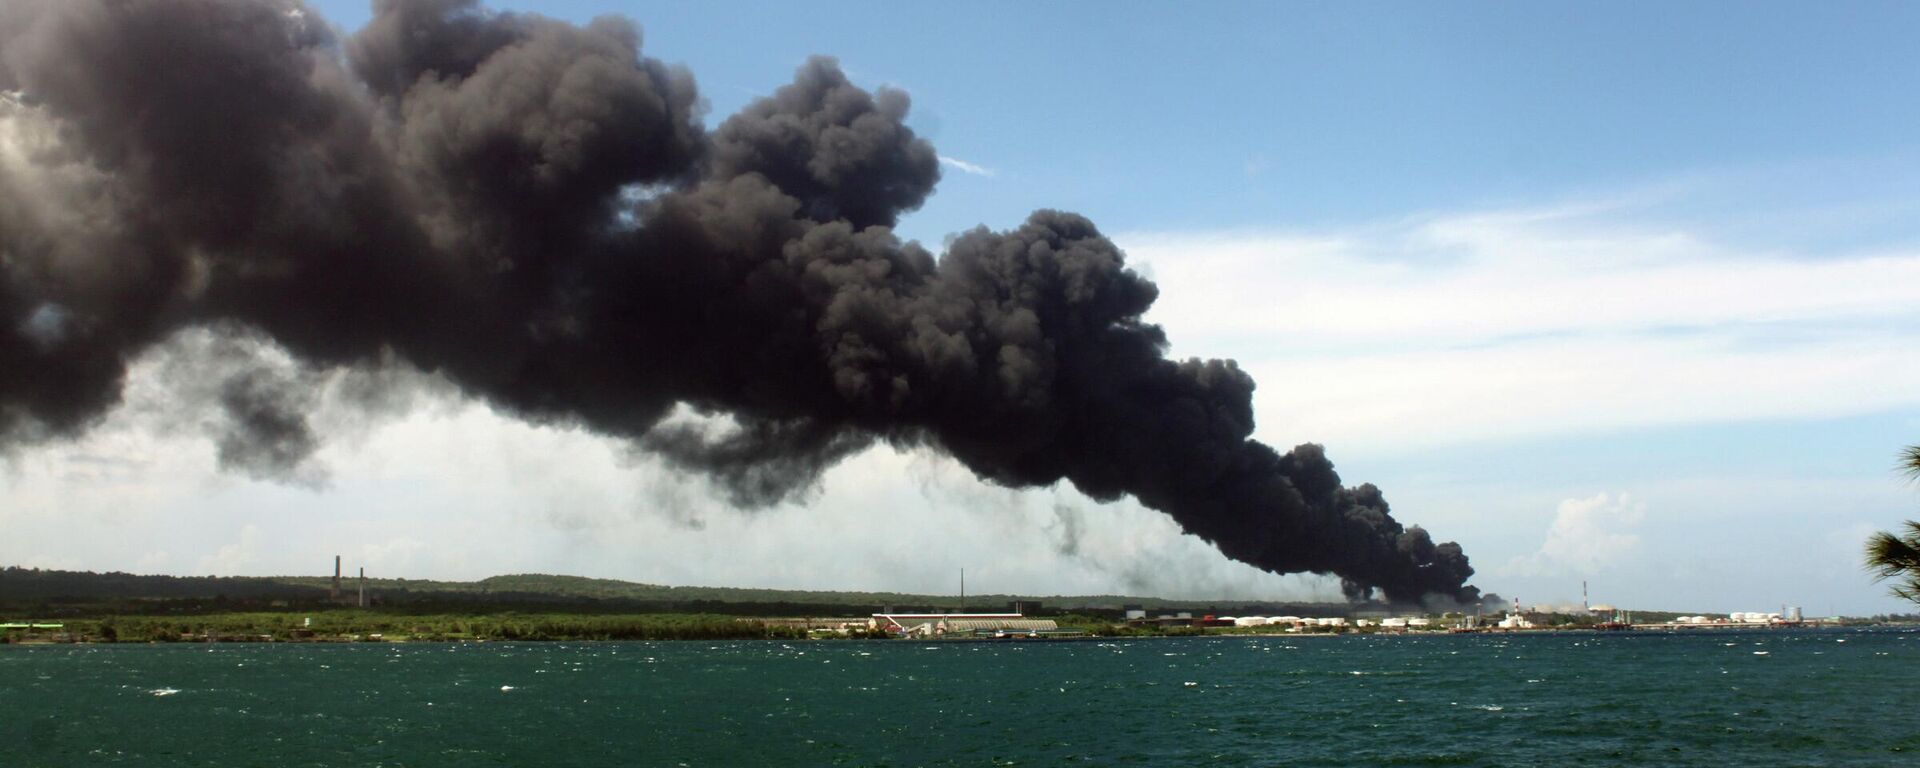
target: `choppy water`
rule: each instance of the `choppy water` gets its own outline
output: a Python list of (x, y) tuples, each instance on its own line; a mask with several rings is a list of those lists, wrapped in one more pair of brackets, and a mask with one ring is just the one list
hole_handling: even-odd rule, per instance
[(906, 642), (112, 646), (0, 647), (0, 765), (287, 766), (688, 765), (1247, 765), (1920, 765), (1920, 633), (1881, 631), (1707, 632), (1684, 634), (1182, 639), (1028, 644), (914, 644)]

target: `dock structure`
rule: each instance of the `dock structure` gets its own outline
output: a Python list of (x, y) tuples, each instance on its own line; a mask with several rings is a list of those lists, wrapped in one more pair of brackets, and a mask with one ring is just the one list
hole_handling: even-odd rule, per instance
[(1792, 621), (1780, 620), (1765, 622), (1733, 622), (1729, 621), (1695, 622), (1678, 621), (1653, 623), (1638, 623), (1630, 625), (1631, 630), (1724, 630), (1785, 629), (1826, 626), (1832, 623), (1818, 619)]
[(858, 629), (863, 630), (871, 628), (871, 620), (866, 617), (740, 617), (738, 621), (755, 622), (771, 627), (781, 627), (808, 630), (832, 630), (836, 631)]
[(932, 637), (952, 634), (1056, 632), (1059, 628), (1057, 622), (1051, 619), (1033, 619), (1018, 613), (928, 613), (924, 614), (874, 613), (868, 621), (868, 628), (908, 636)]

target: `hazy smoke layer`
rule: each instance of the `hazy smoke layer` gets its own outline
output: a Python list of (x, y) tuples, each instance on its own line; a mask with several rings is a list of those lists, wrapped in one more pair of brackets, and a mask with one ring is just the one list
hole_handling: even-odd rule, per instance
[[(270, 338), (313, 370), (405, 364), (440, 374), (470, 394), (529, 420), (570, 422), (631, 441), (720, 480), (743, 506), (776, 502), (874, 441), (939, 447), (991, 482), (1027, 487), (1067, 480), (1098, 500), (1131, 494), (1237, 559), (1277, 572), (1328, 572), (1396, 599), (1475, 596), (1461, 548), (1395, 522), (1374, 486), (1344, 487), (1317, 445), (1282, 454), (1252, 439), (1251, 380), (1230, 360), (1166, 360), (1163, 331), (1140, 320), (1158, 293), (1084, 217), (1042, 210), (1011, 231), (970, 230), (938, 258), (888, 228), (929, 196), (940, 172), (934, 149), (905, 126), (906, 94), (853, 87), (829, 58), (806, 62), (791, 83), (706, 131), (692, 75), (641, 55), (639, 29), (609, 17), (580, 27), (535, 16), (483, 11), (467, 0), (377, 0), (373, 22), (346, 41), (295, 0), (11, 0), (0, 6), (0, 442), (16, 445), (80, 432), (118, 401), (128, 359), (184, 327), (235, 328)], [(262, 477), (313, 452), (301, 377), (238, 376), (218, 393), (228, 415), (218, 451), (228, 465)], [(718, 433), (661, 422), (678, 403), (731, 418), (737, 428)]]

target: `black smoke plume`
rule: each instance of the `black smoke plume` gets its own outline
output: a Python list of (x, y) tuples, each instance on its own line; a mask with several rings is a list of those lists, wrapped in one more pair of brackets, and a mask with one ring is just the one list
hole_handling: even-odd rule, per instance
[[(80, 434), (119, 401), (129, 359), (187, 328), (237, 328), (269, 338), (311, 371), (413, 366), (530, 422), (578, 424), (717, 478), (740, 505), (770, 504), (812, 484), (826, 467), (877, 442), (945, 450), (989, 482), (1019, 487), (1068, 482), (1097, 500), (1134, 496), (1234, 558), (1272, 571), (1337, 573), (1357, 596), (1473, 598), (1462, 550), (1395, 521), (1376, 487), (1345, 488), (1317, 444), (1282, 453), (1253, 440), (1252, 379), (1229, 360), (1167, 360), (1163, 330), (1141, 320), (1158, 292), (1085, 217), (1043, 209), (1013, 229), (964, 232), (938, 257), (889, 229), (930, 195), (939, 175), (934, 149), (905, 125), (907, 95), (852, 86), (830, 58), (807, 61), (792, 82), (707, 131), (692, 75), (642, 55), (640, 29), (616, 17), (577, 26), (533, 15), (485, 11), (469, 0), (376, 0), (373, 22), (346, 40), (296, 0), (12, 0), (0, 5), (0, 447)], [(293, 380), (241, 376), (218, 393), (230, 416), (220, 455), (237, 469), (263, 476), (314, 451)], [(731, 420), (720, 432), (663, 421), (679, 405)]]

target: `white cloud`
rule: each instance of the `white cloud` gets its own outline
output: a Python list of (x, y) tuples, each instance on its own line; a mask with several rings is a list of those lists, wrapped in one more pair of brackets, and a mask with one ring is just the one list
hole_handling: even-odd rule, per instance
[(1512, 559), (1502, 572), (1511, 577), (1576, 574), (1591, 575), (1598, 573), (1628, 557), (1639, 549), (1640, 537), (1633, 531), (1645, 517), (1645, 504), (1624, 493), (1614, 497), (1605, 492), (1588, 498), (1563, 500), (1559, 504), (1542, 546), (1533, 554)]
[(961, 159), (940, 155), (937, 159), (941, 164), (971, 175), (992, 178), (997, 175), (997, 171)]
[(1564, 499), (1555, 510), (1547, 538), (1536, 553), (1513, 559), (1503, 569), (1504, 576), (1554, 576), (1558, 574), (1577, 574), (1590, 577), (1640, 550), (1640, 535), (1632, 532), (1647, 515), (1647, 505), (1624, 492), (1617, 497), (1598, 492), (1585, 499)]
[[(954, 460), (922, 449), (874, 448), (830, 470), (818, 498), (749, 513), (730, 509), (709, 484), (581, 430), (521, 423), (475, 403), (424, 398), (405, 416), (352, 431), (336, 424), (324, 399), (315, 421), (330, 438), (317, 458), (331, 468), (335, 482), (322, 492), (222, 475), (207, 439), (189, 430), (155, 430), (137, 409), (152, 404), (137, 396), (82, 439), (27, 452), (0, 485), (0, 518), (11, 535), (0, 538), (0, 563), (204, 575), (327, 574), (340, 553), (350, 574), (363, 564), (372, 575), (468, 579), (513, 572), (551, 572), (675, 584), (757, 587), (953, 592), (960, 567), (968, 570), (969, 592), (1126, 593), (1202, 598), (1338, 597), (1338, 585), (1319, 577), (1273, 575), (1223, 558), (1208, 544), (1180, 532), (1169, 518), (1132, 502), (1101, 505), (1066, 487), (1018, 491), (982, 484)], [(129, 389), (145, 391), (156, 368), (136, 364)]]
[(1440, 217), (1336, 233), (1139, 234), (1120, 238), (1132, 258), (1153, 263), (1165, 289), (1155, 311), (1182, 337), (1259, 336), (1286, 349), (1403, 348), (1414, 345), (1471, 344), (1514, 337), (1595, 332), (1633, 333), (1729, 325), (1920, 317), (1920, 252), (1870, 253), (1821, 258), (1739, 251), (1678, 228), (1646, 232), (1629, 221), (1609, 222), (1577, 211), (1562, 214), (1494, 213)]
[(196, 574), (221, 576), (260, 575), (258, 568), (261, 564), (262, 535), (257, 525), (247, 524), (240, 531), (237, 541), (220, 547), (217, 551), (199, 559)]
[(359, 548), (364, 566), (386, 576), (406, 576), (417, 571), (420, 554), (429, 548), (426, 543), (409, 536), (399, 536), (380, 542), (365, 545)]
[(1901, 333), (1865, 331), (1838, 335), (1823, 344), (1768, 349), (1722, 334), (1636, 337), (1544, 338), (1466, 349), (1422, 349), (1373, 354), (1298, 356), (1242, 362), (1264, 386), (1255, 395), (1262, 436), (1282, 445), (1309, 439), (1374, 453), (1418, 452), (1476, 440), (1545, 436), (1672, 425), (1841, 416), (1912, 406), (1920, 396), (1920, 361), (1907, 352), (1915, 342)]
[(1264, 438), (1280, 444), (1313, 440), (1383, 452), (1421, 450), (1484, 439), (1666, 425), (1869, 413), (1920, 405), (1920, 362), (1908, 352), (1920, 343), (1920, 252), (1793, 254), (1741, 250), (1680, 226), (1641, 226), (1616, 203), (1551, 209), (1431, 216), (1334, 232), (1139, 234), (1118, 238), (1132, 258), (1149, 266), (1163, 290), (1149, 318), (1166, 326), (1179, 354), (1235, 357), (1262, 383), (1255, 400)]
[(134, 561), (132, 572), (137, 573), (159, 573), (167, 571), (171, 563), (171, 556), (164, 550), (155, 550), (143, 554)]

